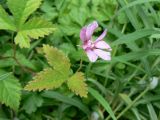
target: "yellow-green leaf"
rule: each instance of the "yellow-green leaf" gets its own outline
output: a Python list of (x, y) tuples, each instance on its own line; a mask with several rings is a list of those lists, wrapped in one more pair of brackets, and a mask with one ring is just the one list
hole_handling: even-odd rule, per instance
[(53, 32), (55, 29), (52, 24), (53, 23), (48, 22), (45, 20), (41, 18), (34, 18), (30, 20), (23, 25), (21, 29), (18, 33), (16, 37), (15, 38), (15, 42), (17, 45), (18, 43), (20, 47), (23, 48), (29, 48), (30, 46), (30, 40), (31, 42), (30, 38), (38, 39), (40, 37), (44, 37), (44, 36), (49, 34)]
[(64, 77), (68, 77), (70, 68), (70, 62), (66, 55), (62, 52), (56, 48), (54, 48), (48, 45), (43, 45), (43, 50), (47, 59), (48, 63), (57, 71), (61, 72), (64, 76)]
[(22, 26), (21, 31), (25, 32), (25, 34), (26, 34), (32, 38), (37, 39), (40, 37), (45, 37), (43, 36), (48, 35), (54, 31), (55, 29), (52, 23), (45, 20), (46, 19), (40, 18), (33, 18), (31, 19)]
[(27, 37), (26, 33), (21, 31), (20, 33), (19, 31), (15, 38), (15, 42), (17, 45), (18, 43), (20, 47), (23, 48), (29, 48), (30, 46), (30, 40), (28, 36)]
[(82, 97), (87, 97), (88, 91), (87, 84), (85, 82), (83, 73), (79, 72), (76, 73), (68, 79), (67, 84), (70, 90), (74, 92), (76, 95), (80, 95)]
[(25, 90), (31, 90), (29, 91), (33, 90), (32, 91), (38, 90), (40, 91), (45, 89), (46, 90), (60, 87), (65, 81), (67, 78), (64, 77), (60, 72), (56, 71), (51, 68), (47, 68), (49, 69), (45, 69), (45, 70), (40, 72), (33, 78), (34, 80), (30, 82), (29, 83), (25, 88)]

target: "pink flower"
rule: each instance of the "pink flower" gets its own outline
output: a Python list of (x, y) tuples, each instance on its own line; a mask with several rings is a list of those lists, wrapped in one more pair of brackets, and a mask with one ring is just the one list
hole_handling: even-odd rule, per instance
[(93, 23), (89, 24), (89, 25), (82, 28), (80, 34), (80, 39), (81, 39), (83, 43), (82, 47), (85, 51), (88, 57), (91, 62), (95, 62), (98, 58), (99, 57), (105, 60), (109, 60), (107, 61), (111, 60), (111, 53), (110, 53), (112, 49), (111, 48), (103, 39), (105, 36), (107, 32), (107, 30), (103, 30), (105, 31), (94, 41), (92, 39), (93, 32), (94, 32), (97, 27), (98, 29), (98, 24), (95, 20)]

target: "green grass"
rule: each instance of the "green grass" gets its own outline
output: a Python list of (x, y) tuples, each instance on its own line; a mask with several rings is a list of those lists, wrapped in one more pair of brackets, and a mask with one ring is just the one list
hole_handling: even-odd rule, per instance
[[(1, 103), (0, 108), (0, 119), (5, 120), (11, 119), (30, 120), (92, 120), (90, 119), (96, 120), (93, 113), (97, 113), (100, 120), (160, 120), (160, 86), (159, 81), (157, 86), (152, 90), (150, 78), (155, 77), (160, 78), (160, 14), (160, 0), (52, 0), (44, 0), (41, 6), (32, 16), (38, 16), (46, 18), (56, 26), (54, 33), (37, 41), (31, 40), (31, 47), (28, 49), (22, 49), (13, 43), (12, 31), (0, 31), (0, 68), (7, 73), (1, 76), (0, 75), (0, 80), (5, 78), (12, 74), (18, 79), (22, 86), (24, 86), (30, 81), (34, 75), (43, 69), (48, 67), (48, 64), (42, 54), (41, 48), (43, 44), (48, 44), (62, 50), (69, 58), (71, 62), (71, 69), (70, 74), (74, 73), (78, 70), (85, 73), (85, 78), (88, 85), (88, 98), (81, 98), (75, 95), (67, 89), (68, 88), (64, 85), (57, 89), (48, 91), (36, 92), (32, 92), (22, 91), (20, 106), (17, 112)], [(94, 20), (97, 20), (100, 26), (94, 35), (96, 37), (102, 32), (104, 28), (108, 29), (107, 37), (104, 40), (112, 46), (112, 60), (108, 62), (100, 59), (94, 63), (91, 64), (88, 60), (82, 48), (77, 46), (82, 44), (79, 37), (79, 33), (81, 28)], [(4, 0), (0, 3), (7, 11), (6, 1)], [(31, 108), (31, 112), (27, 112), (27, 108)], [(35, 100), (31, 100), (34, 95)], [(39, 99), (39, 103), (35, 101)]]

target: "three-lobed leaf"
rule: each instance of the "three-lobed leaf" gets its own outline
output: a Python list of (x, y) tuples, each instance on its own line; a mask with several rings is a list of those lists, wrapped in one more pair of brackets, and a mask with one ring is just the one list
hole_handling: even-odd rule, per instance
[(42, 106), (43, 102), (43, 98), (35, 93), (31, 93), (26, 96), (24, 98), (22, 109), (23, 109), (27, 112), (26, 113), (30, 114), (36, 111), (38, 107)]
[(79, 72), (76, 73), (69, 78), (70, 68), (70, 62), (69, 60), (64, 53), (60, 51), (56, 48), (52, 47), (48, 45), (43, 45), (43, 51), (45, 54), (45, 56), (50, 66), (50, 67), (38, 73), (33, 79), (33, 81), (29, 82), (29, 84), (25, 86), (25, 89), (31, 91), (39, 90), (40, 91), (45, 89), (46, 90), (55, 88), (59, 88), (64, 82), (67, 82), (69, 89), (75, 93), (76, 94), (81, 96), (82, 97), (87, 97), (87, 86), (84, 80), (84, 78), (83, 73)]
[(49, 63), (51, 67), (44, 70), (40, 72), (33, 78), (34, 80), (29, 83), (25, 88), (27, 90), (38, 90), (40, 91), (44, 89), (48, 89), (57, 88), (61, 86), (68, 78), (69, 75), (70, 65), (69, 59), (65, 56), (65, 54), (57, 49), (52, 47), (48, 45), (43, 45), (43, 50), (45, 54), (46, 59), (47, 57), (48, 63)]
[(15, 110), (17, 110), (19, 106), (20, 102), (21, 88), (21, 86), (17, 79), (12, 75), (10, 74), (8, 74), (4, 71), (0, 70), (0, 102), (3, 103), (8, 106)]

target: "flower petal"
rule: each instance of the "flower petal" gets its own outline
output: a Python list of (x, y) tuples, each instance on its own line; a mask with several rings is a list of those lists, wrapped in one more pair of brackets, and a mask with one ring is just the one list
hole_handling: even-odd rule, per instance
[(111, 56), (110, 52), (107, 52), (99, 49), (95, 49), (93, 50), (95, 54), (99, 56), (101, 58), (105, 60), (111, 60)]
[(91, 50), (87, 50), (86, 52), (88, 57), (91, 62), (95, 62), (98, 58), (98, 56)]
[(98, 26), (98, 25), (97, 21), (94, 21), (94, 22), (88, 25), (86, 31), (86, 36), (87, 40), (91, 39), (93, 33)]
[(81, 30), (80, 34), (80, 38), (83, 42), (87, 40), (86, 37), (86, 27), (83, 27)]
[(97, 42), (101, 40), (103, 40), (103, 39), (106, 35), (107, 34), (107, 30), (105, 29), (103, 33), (96, 39)]
[(98, 41), (94, 43), (94, 44), (96, 48), (104, 49), (111, 50), (111, 47), (108, 45), (110, 44), (108, 44), (104, 41)]

